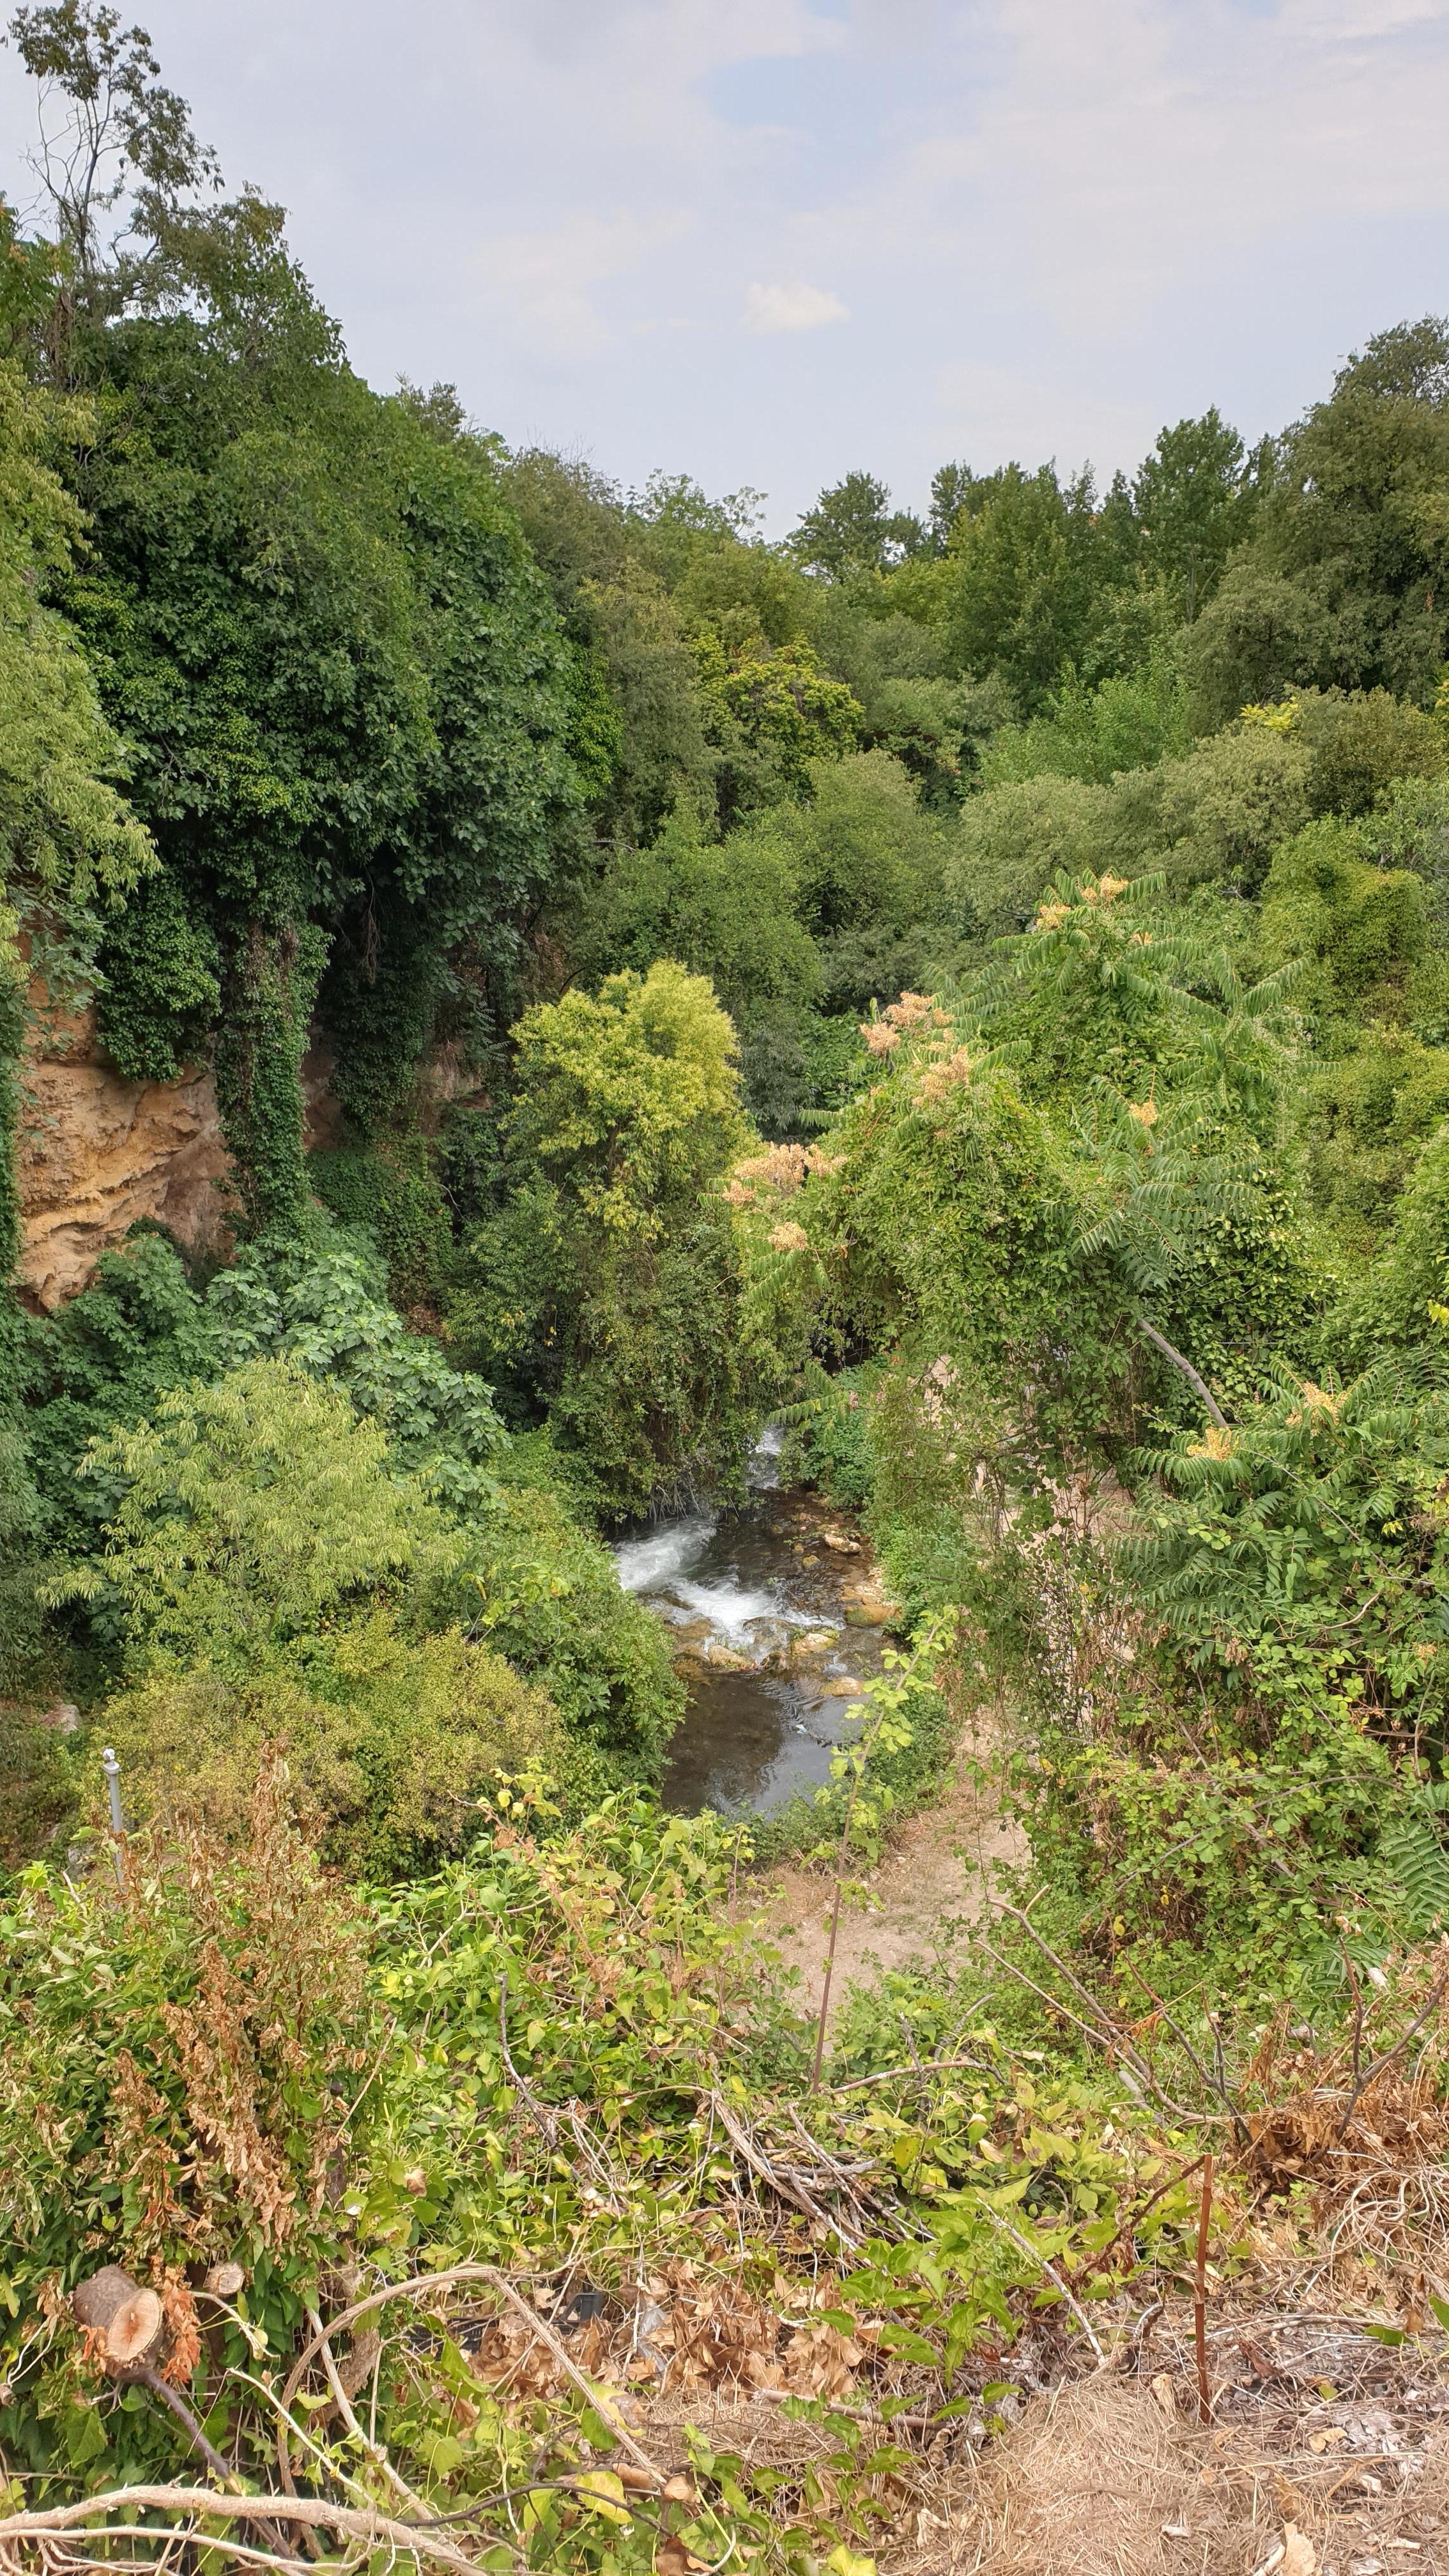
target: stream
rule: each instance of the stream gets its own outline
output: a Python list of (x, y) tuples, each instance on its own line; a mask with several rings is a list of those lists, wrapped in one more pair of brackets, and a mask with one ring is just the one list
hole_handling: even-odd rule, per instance
[(676, 1812), (769, 1813), (828, 1781), (834, 1748), (857, 1731), (859, 1718), (846, 1715), (865, 1681), (879, 1671), (887, 1611), (868, 1550), (846, 1518), (813, 1493), (775, 1483), (779, 1438), (767, 1432), (754, 1454), (749, 1505), (718, 1517), (703, 1511), (653, 1523), (614, 1547), (619, 1576), (674, 1632), (675, 1661), (690, 1698), (672, 1745), (660, 1794)]

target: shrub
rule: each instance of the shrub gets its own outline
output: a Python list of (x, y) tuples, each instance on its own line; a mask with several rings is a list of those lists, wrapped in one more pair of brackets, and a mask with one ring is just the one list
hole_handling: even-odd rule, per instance
[(241, 1678), (207, 1664), (189, 1671), (156, 1673), (106, 1704), (105, 1727), (123, 1765), (129, 1814), (161, 1819), (170, 1833), (204, 1831), (237, 1841), (277, 1746), (324, 1860), (354, 1876), (379, 1879), (424, 1873), (467, 1850), (484, 1826), (479, 1800), (501, 1780), (539, 1764), (567, 1785), (570, 1752), (546, 1692), (521, 1680), (497, 1654), (452, 1629), (421, 1638), (404, 1637), (390, 1611), (380, 1607), (345, 1625), (326, 1628)]
[(576, 990), (527, 1014), (518, 1029), (518, 1096), (508, 1124), (502, 1205), (471, 1237), (453, 1328), (487, 1368), (510, 1380), (519, 1411), (542, 1411), (584, 1459), (602, 1507), (616, 1518), (648, 1510), (655, 1501), (738, 1479), (748, 1423), (734, 1342), (739, 1273), (731, 1233), (713, 1188), (748, 1134), (739, 1107), (735, 1036), (707, 981), (663, 960), (642, 979), (631, 972), (608, 978), (596, 999)]
[[(111, 2259), (160, 2292), (174, 2337), (171, 2378), (189, 2382), (199, 2355), (197, 2308), (187, 2281), (218, 2260), (243, 2264), (250, 2316), (278, 2352), (288, 2346), (325, 2267), (345, 2260), (357, 2208), (346, 2182), (363, 2165), (380, 2104), (363, 2083), (378, 2043), (376, 2007), (364, 1995), (368, 1930), (351, 1902), (327, 1882), (288, 1813), (286, 1772), (272, 1761), (259, 1777), (244, 1840), (234, 1852), (203, 1836), (170, 1851), (149, 1837), (137, 1842), (120, 1902), (108, 1877), (75, 1883), (34, 1871), (10, 1902), (0, 1966), (0, 2261), (11, 2287), (0, 2439), (31, 2474), (140, 2478), (172, 2458), (176, 2428), (163, 2409), (141, 2402), (101, 2409), (76, 2336), (56, 2329), (72, 2284)], [(240, 2362), (246, 2338), (223, 2327)]]
[[(276, 1360), (251, 1362), (210, 1384), (175, 1390), (162, 1398), (154, 1421), (117, 1434), (93, 1453), (96, 1464), (114, 1471), (122, 1485), (103, 1553), (104, 1580), (118, 1603), (129, 1667), (137, 1673), (206, 1662), (238, 1678), (380, 1592), (405, 1593), (413, 1581), (437, 1581), (461, 1555), (457, 1536), (414, 1479), (389, 1474), (386, 1439), (374, 1425), (359, 1421), (345, 1395)], [(100, 1588), (100, 1573), (71, 1577), (75, 1589)]]

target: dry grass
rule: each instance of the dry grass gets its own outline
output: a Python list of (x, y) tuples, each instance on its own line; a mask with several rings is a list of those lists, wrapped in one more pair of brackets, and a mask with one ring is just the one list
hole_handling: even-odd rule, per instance
[(889, 2576), (1257, 2576), (1388, 2576), (1397, 2569), (1449, 2576), (1449, 2442), (1436, 2433), (1413, 2466), (1368, 2488), (1361, 2472), (1307, 2453), (1273, 2457), (1236, 2428), (1208, 2433), (1171, 2421), (1149, 2386), (1107, 2377), (1063, 2387), (1027, 2406), (1019, 2423), (977, 2462), (954, 2466), (922, 2509), (903, 2548), (882, 2554)]

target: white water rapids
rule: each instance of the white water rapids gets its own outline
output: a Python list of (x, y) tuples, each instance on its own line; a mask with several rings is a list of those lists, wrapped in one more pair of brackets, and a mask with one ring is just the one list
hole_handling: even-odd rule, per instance
[(700, 1510), (651, 1526), (620, 1541), (613, 1550), (620, 1580), (671, 1627), (691, 1699), (672, 1748), (663, 1794), (675, 1807), (767, 1811), (827, 1779), (832, 1752), (858, 1722), (850, 1713), (863, 1677), (879, 1668), (880, 1639), (873, 1629), (857, 1625), (847, 1635), (842, 1585), (857, 1571), (858, 1548), (832, 1531), (837, 1554), (822, 1536), (832, 1516), (816, 1498), (778, 1486), (779, 1431), (766, 1432), (752, 1459), (750, 1507), (720, 1517)]

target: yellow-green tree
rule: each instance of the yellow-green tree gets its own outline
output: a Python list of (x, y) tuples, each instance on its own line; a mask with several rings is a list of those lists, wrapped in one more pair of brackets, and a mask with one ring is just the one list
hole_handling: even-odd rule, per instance
[(745, 1142), (733, 1028), (707, 979), (661, 959), (643, 977), (630, 971), (607, 978), (596, 999), (577, 989), (528, 1013), (515, 1031), (517, 1100), (509, 1121), (499, 1206), (474, 1234), (457, 1324), (518, 1414), (539, 1411), (589, 1465), (605, 1508), (621, 1516), (712, 1485), (737, 1473), (745, 1427), (736, 1331), (738, 1272), (734, 1244), (714, 1187)]

